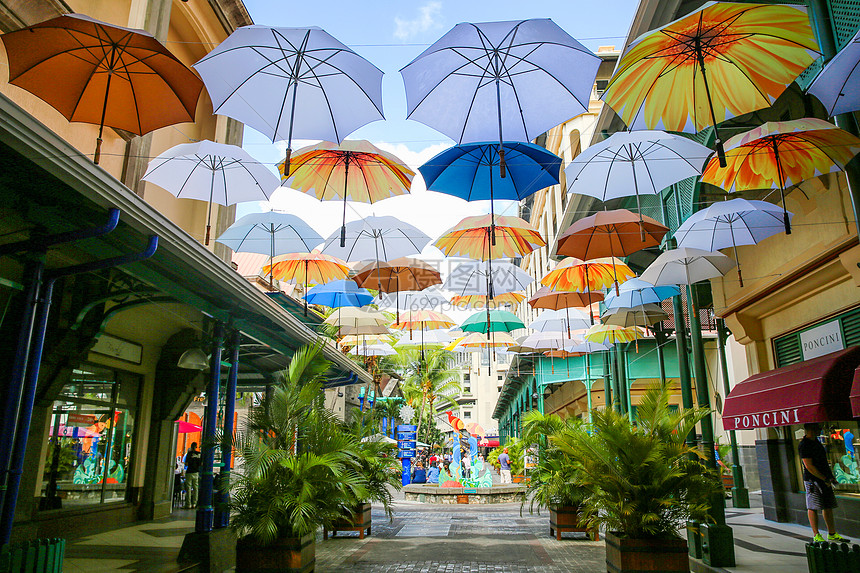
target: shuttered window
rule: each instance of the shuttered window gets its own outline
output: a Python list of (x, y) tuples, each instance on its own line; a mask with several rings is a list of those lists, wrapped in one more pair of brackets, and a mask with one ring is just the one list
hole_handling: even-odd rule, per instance
[[(827, 319), (802, 330), (782, 336), (773, 340), (775, 362), (777, 368), (797, 363), (803, 361), (800, 339), (800, 333), (835, 319)], [(841, 331), (846, 348), (853, 346), (860, 345), (860, 308), (855, 308), (835, 318), (839, 321)]]

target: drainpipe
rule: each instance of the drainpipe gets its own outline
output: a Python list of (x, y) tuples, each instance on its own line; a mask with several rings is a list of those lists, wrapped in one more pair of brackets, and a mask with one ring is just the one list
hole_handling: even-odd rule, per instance
[[(732, 472), (733, 476), (732, 503), (735, 508), (749, 508), (749, 490), (745, 487), (743, 469), (740, 463), (739, 451), (735, 431), (731, 430), (729, 432), (732, 456)], [(730, 386), (727, 366), (726, 347), (728, 332), (723, 319), (717, 319), (718, 343), (718, 350), (725, 396), (727, 397), (730, 391)]]
[(212, 345), (212, 353), (210, 359), (210, 378), (206, 391), (207, 402), (204, 417), (204, 423), (202, 441), (202, 461), (200, 469), (199, 499), (196, 513), (195, 526), (195, 532), (208, 532), (213, 529), (214, 519), (213, 497), (214, 481), (214, 457), (216, 444), (215, 437), (217, 423), (218, 397), (220, 383), (221, 353), (224, 336), (224, 325), (220, 322), (215, 322)]
[[(97, 271), (147, 259), (153, 255), (157, 248), (158, 236), (151, 236), (147, 247), (143, 252), (120, 256), (49, 271), (45, 273), (47, 279), (44, 284), (44, 294), (39, 306), (38, 321), (32, 333), (32, 339), (27, 344), (30, 348), (30, 355), (20, 389), (20, 402), (17, 414), (17, 425), (8, 473), (2, 513), (0, 517), (0, 545), (8, 543), (10, 539), (21, 476), (23, 472), (24, 461), (44, 344), (54, 285), (58, 279), (72, 275)], [(95, 230), (91, 229), (81, 233), (82, 237), (92, 237)], [(118, 211), (115, 217), (118, 221)]]
[(238, 330), (233, 332), (230, 345), (230, 369), (227, 382), (225, 401), (221, 459), (223, 464), (220, 473), (219, 487), (215, 495), (216, 502), (214, 519), (216, 528), (223, 528), (229, 525), (230, 482), (233, 445), (235, 405), (239, 364), (239, 356), (241, 335)]

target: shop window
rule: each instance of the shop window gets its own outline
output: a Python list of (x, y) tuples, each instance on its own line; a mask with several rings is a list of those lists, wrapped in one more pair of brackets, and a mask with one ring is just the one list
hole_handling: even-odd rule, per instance
[[(854, 420), (850, 422), (828, 422), (822, 423), (822, 431), (818, 439), (825, 447), (829, 463), (837, 483), (834, 487), (836, 495), (845, 495), (860, 496), (860, 467), (858, 467), (858, 459), (857, 448), (860, 444), (860, 424)], [(804, 433), (802, 426), (791, 426), (795, 431), (795, 450)], [(802, 463), (798, 457), (797, 461), (798, 483), (802, 484)]]
[(466, 419), (471, 419), (472, 415), (471, 411), (464, 411), (463, 414), (463, 418)]
[(53, 405), (50, 425), (46, 438), (49, 444), (43, 472), (42, 507), (48, 509), (75, 507), (84, 505), (125, 501), (132, 459), (139, 379), (133, 375), (94, 365), (84, 365), (74, 370)]

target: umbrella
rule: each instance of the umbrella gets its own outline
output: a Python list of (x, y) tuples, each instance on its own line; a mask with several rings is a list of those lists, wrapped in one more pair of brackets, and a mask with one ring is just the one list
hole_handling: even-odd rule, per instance
[(557, 254), (587, 260), (602, 257), (614, 257), (627, 256), (645, 248), (659, 245), (668, 228), (651, 218), (640, 214), (639, 216), (625, 209), (602, 211), (574, 222), (558, 239)]
[(523, 349), (528, 349), (534, 352), (540, 352), (550, 350), (557, 350), (562, 349), (568, 346), (579, 344), (581, 340), (567, 336), (565, 332), (559, 331), (547, 331), (545, 332), (537, 332), (521, 338), (518, 342)]
[(445, 329), (437, 329), (433, 330), (422, 331), (420, 340), (414, 340), (411, 338), (401, 338), (394, 346), (432, 345), (443, 344), (448, 344), (453, 341), (453, 337)]
[(361, 334), (345, 334), (339, 341), (342, 347), (352, 347), (357, 345), (366, 343), (371, 344), (389, 344), (392, 342), (393, 338), (389, 330), (389, 333)]
[(401, 70), (407, 94), (407, 117), (430, 126), (460, 143), (499, 140), (501, 177), (505, 176), (504, 140), (529, 142), (551, 128), (587, 110), (600, 59), (547, 18), (518, 21), (458, 24)]
[(227, 39), (194, 65), (203, 78), (213, 103), (213, 113), (230, 117), (259, 131), (273, 141), (287, 140), (286, 161), (289, 165), (292, 139), (319, 139), (341, 143), (348, 134), (370, 122), (382, 119), (382, 71), (320, 28), (281, 28), (254, 25), (237, 28)]
[(701, 281), (722, 276), (735, 266), (735, 262), (730, 258), (722, 253), (690, 248), (680, 248), (666, 251), (656, 258), (641, 275), (642, 280), (657, 286), (668, 285), (692, 284)]
[[(506, 143), (501, 146), (502, 152), (495, 143), (475, 143), (455, 146), (440, 153), (419, 168), (428, 190), (444, 193), (470, 201), (490, 200), (490, 234), (491, 244), (495, 244), (494, 221), (494, 199), (519, 201), (542, 189), (559, 183), (561, 159), (544, 148), (530, 143)], [(502, 177), (492, 166), (499, 164), (503, 156), (507, 157), (509, 177)]]
[(104, 125), (140, 135), (172, 124), (194, 121), (197, 103), (203, 84), (193, 73), (148, 32), (116, 26), (79, 14), (66, 14), (26, 28), (1, 35), (9, 63), (9, 82), (32, 93), (52, 106), (70, 121), (97, 124), (99, 129), (93, 163), (99, 163)]
[[(338, 258), (314, 251), (309, 253), (291, 253), (279, 257), (277, 261), (263, 267), (262, 271), (279, 280), (286, 280), (304, 284), (304, 289), (306, 293), (310, 284), (324, 284), (336, 280), (346, 278), (349, 272), (349, 267)], [(307, 298), (304, 302), (304, 315), (307, 316)]]
[[(533, 281), (532, 277), (525, 271), (518, 266), (507, 262), (497, 262), (489, 271), (480, 261), (465, 261), (453, 269), (442, 286), (443, 289), (453, 292), (458, 296), (471, 295), (487, 295), (490, 288), (497, 295), (509, 292), (525, 290)], [(493, 277), (489, 282), (488, 277)]]
[(360, 307), (370, 303), (373, 299), (373, 295), (365, 289), (359, 288), (354, 281), (344, 279), (330, 282), (326, 284), (317, 286), (309, 290), (303, 298), (309, 303), (327, 306), (332, 308), (347, 307)]
[(586, 313), (580, 311), (574, 310), (572, 318), (570, 308), (565, 308), (558, 310), (546, 310), (540, 314), (540, 316), (529, 324), (528, 328), (541, 332), (552, 331), (565, 331), (569, 338), (572, 330), (584, 330), (590, 327), (590, 321)]
[(278, 186), (278, 180), (267, 167), (258, 162), (240, 147), (204, 140), (197, 142), (177, 145), (165, 151), (151, 161), (142, 179), (162, 187), (178, 198), (187, 198), (208, 201), (206, 234), (204, 244), (209, 245), (211, 215), (211, 206), (213, 202), (226, 206), (245, 201), (266, 201)]
[(456, 324), (451, 318), (444, 314), (429, 310), (418, 310), (416, 311), (408, 311), (401, 316), (399, 321), (392, 324), (391, 327), (400, 330), (433, 330), (452, 327)]
[(632, 327), (625, 327), (607, 324), (595, 324), (585, 333), (584, 337), (586, 342), (598, 343), (604, 345), (631, 342), (643, 337), (641, 332), (638, 328)]
[(601, 258), (588, 261), (583, 261), (573, 257), (567, 257), (541, 279), (541, 283), (553, 290), (585, 292), (607, 288), (615, 284), (616, 294), (618, 291), (619, 273), (623, 281), (636, 275), (626, 264), (615, 258)]
[(298, 150), (286, 171), (284, 162), (277, 164), (285, 185), (314, 196), (320, 200), (343, 200), (343, 219), (340, 238), (340, 248), (345, 247), (346, 235), (346, 214), (347, 200), (373, 203), (391, 197), (408, 193), (414, 173), (397, 157), (376, 147), (366, 140), (350, 140), (337, 145), (326, 141)]
[[(743, 281), (737, 249), (738, 245), (753, 245), (766, 238), (781, 232), (784, 228), (783, 213), (780, 207), (764, 201), (756, 201), (738, 198), (727, 201), (720, 201), (694, 213), (675, 231), (674, 236), (679, 247), (691, 247), (711, 252), (730, 247), (734, 250), (739, 282), (743, 287)], [(789, 217), (794, 215), (789, 212)]]
[(557, 310), (563, 308), (582, 308), (589, 307), (593, 304), (601, 301), (605, 298), (602, 292), (572, 292), (556, 291), (552, 290), (547, 287), (540, 287), (528, 301), (529, 305), (533, 308), (540, 308)]
[(349, 243), (345, 246), (340, 246), (341, 233), (335, 232), (326, 239), (321, 251), (338, 257), (346, 261), (376, 260), (385, 261), (419, 253), (431, 239), (423, 232), (395, 217), (382, 216), (380, 217), (366, 217), (346, 224), (346, 232)]
[(514, 314), (509, 311), (495, 309), (497, 310), (488, 310), (486, 313), (482, 312), (475, 313), (469, 317), (462, 323), (460, 328), (465, 332), (509, 332), (516, 329), (525, 328), (525, 324)]
[(496, 308), (507, 305), (516, 306), (525, 299), (525, 295), (519, 292), (509, 292), (497, 295), (490, 299), (487, 295), (464, 295), (452, 297), (450, 301), (452, 305), (469, 308), (483, 308), (488, 306), (491, 308)]
[(352, 307), (343, 308), (339, 307), (337, 312), (330, 315), (324, 322), (325, 324), (337, 327), (339, 335), (385, 334), (390, 333), (387, 326), (390, 321), (385, 315), (380, 312), (358, 308)]
[[(603, 96), (603, 100), (631, 127), (695, 133), (733, 117), (770, 106), (789, 84), (820, 56), (805, 6), (709, 2), (696, 11), (641, 36), (630, 45), (620, 60)], [(721, 162), (725, 162), (720, 133), (716, 133), (716, 149)]]
[(459, 347), (466, 349), (496, 348), (505, 347), (509, 347), (517, 345), (517, 341), (513, 339), (510, 335), (504, 332), (492, 333), (491, 337), (479, 332), (474, 332), (459, 339), (445, 349), (454, 351)]
[[(565, 172), (569, 192), (592, 196), (604, 202), (617, 198), (635, 195), (640, 216), (640, 232), (645, 243), (645, 231), (641, 216), (640, 196), (648, 194), (654, 195), (683, 179), (699, 176), (711, 152), (707, 147), (684, 137), (663, 132), (646, 130), (633, 132), (619, 132), (612, 135), (606, 140), (589, 147), (571, 161)], [(595, 256), (619, 256), (615, 253)]]
[(184, 420), (177, 420), (176, 422), (178, 425), (178, 433), (194, 433), (202, 431), (202, 426), (188, 422)]
[(442, 283), (440, 272), (425, 262), (417, 259), (406, 257), (401, 257), (390, 261), (373, 261), (360, 266), (355, 269), (354, 280), (362, 287), (388, 293), (395, 292), (395, 300), (396, 318), (399, 322), (399, 307), (396, 300), (401, 290), (410, 290), (417, 291)]
[(612, 344), (605, 344), (585, 341), (579, 344), (568, 346), (564, 348), (567, 351), (573, 353), (588, 354), (601, 351), (608, 350), (611, 348)]
[(680, 295), (680, 290), (675, 286), (656, 286), (646, 281), (639, 278), (631, 278), (620, 285), (618, 295), (610, 292), (605, 299), (604, 303), (607, 308), (627, 308), (636, 307), (652, 303), (659, 303), (666, 299)]
[(826, 121), (813, 118), (807, 118), (791, 121), (766, 123), (759, 127), (732, 137), (726, 144), (727, 165), (723, 167), (713, 161), (709, 162), (702, 176), (702, 181), (721, 187), (731, 192), (753, 189), (779, 188), (783, 208), (783, 221), (786, 234), (791, 232), (789, 215), (785, 207), (784, 189), (807, 179), (835, 171), (844, 170), (845, 166), (860, 150), (860, 139)]
[(651, 303), (640, 306), (631, 308), (618, 307), (609, 309), (602, 315), (603, 324), (625, 327), (630, 327), (649, 326), (668, 319), (669, 315), (656, 303)]
[(397, 444), (397, 440), (389, 437), (381, 433), (377, 433), (370, 436), (365, 437), (360, 440), (362, 442), (380, 442), (388, 444)]
[(355, 355), (367, 357), (370, 356), (389, 356), (397, 354), (396, 350), (389, 346), (384, 344), (370, 344), (366, 345), (357, 345), (352, 348), (349, 353)]
[[(481, 260), (522, 256), (547, 244), (538, 231), (527, 222), (517, 217), (494, 215), (480, 215), (465, 218), (438, 238), (434, 244), (447, 256), (459, 256)], [(495, 243), (490, 239), (494, 233)]]
[(820, 100), (827, 110), (828, 116), (834, 116), (845, 113), (856, 111), (860, 108), (860, 92), (856, 87), (860, 82), (860, 29), (842, 50), (833, 57), (810, 85), (807, 91)]
[(323, 241), (321, 236), (299, 217), (289, 214), (270, 211), (263, 213), (252, 213), (241, 218), (232, 224), (216, 241), (222, 243), (235, 252), (250, 252), (270, 255), (270, 261), (268, 268), (271, 289), (273, 259), (275, 255), (300, 252), (309, 252)]
[(414, 310), (431, 309), (446, 304), (449, 300), (438, 288), (431, 287), (420, 291), (400, 291), (394, 295), (382, 293), (373, 301), (380, 308), (395, 308), (399, 310)]

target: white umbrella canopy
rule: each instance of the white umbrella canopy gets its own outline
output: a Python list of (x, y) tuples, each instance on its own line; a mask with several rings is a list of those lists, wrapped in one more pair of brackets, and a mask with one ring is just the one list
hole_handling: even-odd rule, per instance
[(288, 141), (288, 159), (293, 139), (319, 139), (340, 143), (349, 134), (365, 124), (382, 119), (382, 71), (318, 27), (300, 28), (280, 28), (252, 25), (238, 28), (223, 42), (193, 66), (202, 77), (213, 102), (214, 113), (231, 117), (259, 131), (274, 141)]
[(450, 333), (443, 329), (437, 329), (435, 330), (423, 331), (419, 334), (416, 334), (410, 338), (405, 336), (395, 343), (395, 346), (414, 346), (447, 344), (452, 343), (454, 339)]
[(390, 346), (385, 344), (359, 344), (350, 349), (350, 354), (361, 356), (388, 356), (397, 354), (396, 350)]
[(332, 313), (329, 317), (325, 319), (324, 323), (330, 325), (353, 328), (367, 326), (387, 326), (392, 321), (381, 312), (370, 310), (362, 309), (358, 307), (343, 307)]
[(345, 223), (345, 246), (340, 248), (341, 230), (336, 231), (326, 239), (320, 251), (349, 262), (367, 260), (389, 261), (398, 258), (420, 253), (430, 241), (430, 237), (415, 227), (395, 217), (387, 216), (373, 216)]
[(573, 353), (581, 353), (588, 354), (600, 351), (609, 350), (614, 344), (603, 344), (595, 342), (580, 342), (582, 343), (564, 347), (565, 351)]
[(430, 287), (420, 291), (402, 291), (396, 295), (393, 293), (383, 293), (373, 301), (379, 308), (388, 309), (398, 309), (403, 311), (428, 310), (447, 304), (449, 299), (436, 287)]
[(680, 248), (666, 251), (656, 258), (641, 275), (641, 279), (656, 286), (690, 284), (724, 275), (735, 266), (735, 262), (729, 257), (719, 252), (712, 252), (690, 248)]
[(322, 237), (304, 221), (295, 215), (271, 211), (262, 213), (252, 213), (241, 218), (234, 223), (223, 233), (216, 240), (236, 252), (249, 252), (269, 255), (273, 257), (282, 254), (310, 252), (323, 241)]
[(658, 305), (654, 303), (650, 303), (638, 307), (628, 308), (619, 307), (608, 309), (601, 318), (604, 324), (626, 327), (641, 327), (650, 326), (654, 324), (668, 319), (669, 315)]
[(590, 327), (591, 323), (587, 314), (581, 310), (565, 308), (557, 310), (544, 310), (537, 319), (528, 324), (528, 328), (541, 332), (554, 331), (565, 331), (569, 335), (571, 331), (578, 330), (586, 330)]
[(572, 346), (582, 343), (581, 339), (568, 336), (566, 332), (560, 331), (548, 331), (534, 333), (517, 340), (519, 345), (523, 349), (530, 349), (534, 351), (560, 350), (568, 346)]
[(279, 180), (267, 167), (256, 160), (240, 147), (204, 140), (197, 142), (177, 145), (163, 152), (151, 161), (142, 179), (160, 186), (178, 198), (194, 199), (209, 202), (207, 225), (204, 244), (208, 245), (211, 226), (211, 206), (213, 202), (226, 206), (245, 201), (266, 201), (279, 186)]
[(454, 268), (441, 287), (459, 296), (474, 295), (488, 295), (491, 291), (495, 295), (522, 290), (535, 281), (530, 275), (518, 266), (507, 262), (496, 262), (492, 264), (491, 273), (492, 280), (488, 290), (488, 272), (487, 265), (479, 261), (466, 261)]
[(860, 90), (856, 89), (860, 81), (860, 30), (858, 30), (851, 41), (846, 45), (828, 63), (808, 88), (808, 92), (817, 97), (824, 105), (829, 116), (834, 116), (860, 110)]

